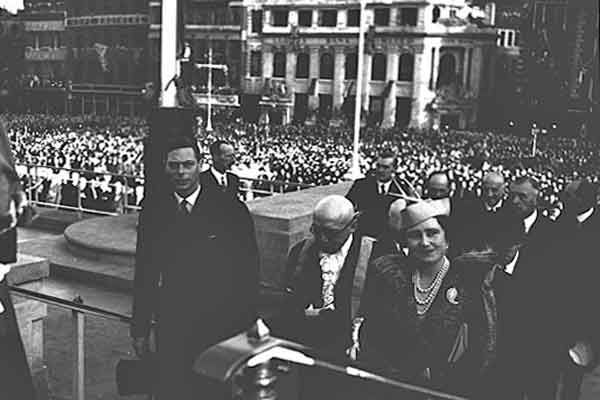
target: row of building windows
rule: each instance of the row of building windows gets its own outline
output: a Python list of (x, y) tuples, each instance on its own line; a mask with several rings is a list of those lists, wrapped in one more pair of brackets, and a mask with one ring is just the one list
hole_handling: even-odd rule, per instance
[[(371, 65), (371, 80), (376, 81), (385, 81), (387, 78), (387, 55), (382, 53), (377, 53), (373, 55)], [(414, 73), (414, 55), (407, 53), (400, 55), (397, 76), (397, 81), (412, 81)], [(320, 79), (334, 79), (334, 61), (332, 53), (321, 53), (319, 61), (319, 68), (318, 75)], [(307, 79), (310, 75), (310, 54), (303, 52), (297, 54), (295, 73), (295, 78), (302, 79)], [(282, 52), (275, 52), (273, 55), (273, 77), (278, 78), (286, 78), (287, 60), (286, 53)], [(250, 58), (250, 76), (255, 77), (262, 77), (263, 73), (262, 51), (251, 51)], [(357, 73), (358, 58), (357, 53), (348, 53), (345, 57), (345, 69), (344, 79), (356, 79)]]
[(109, 28), (97, 29), (74, 34), (74, 40), (73, 38), (74, 47), (79, 48), (91, 47), (96, 43), (98, 43), (110, 46), (131, 47), (145, 47), (147, 39), (146, 33), (143, 29), (135, 28), (122, 28)]
[[(303, 27), (310, 27), (314, 26), (327, 27), (335, 27), (338, 25), (339, 13), (339, 9), (322, 9), (318, 10), (304, 9), (297, 10), (298, 22), (298, 26)], [(400, 7), (398, 10), (395, 23), (399, 26), (417, 26), (418, 20), (418, 7)], [(268, 22), (271, 26), (280, 27), (285, 27), (289, 26), (289, 15), (290, 11), (286, 8), (278, 8), (271, 9), (271, 18)], [(391, 24), (390, 11), (390, 7), (379, 7), (374, 9), (374, 26), (388, 26)], [(253, 10), (251, 19), (252, 21), (252, 32), (261, 34), (263, 26), (263, 10)], [(346, 27), (358, 27), (360, 24), (360, 9), (347, 9)], [(317, 19), (313, 21), (313, 14), (317, 12)]]
[(120, 14), (144, 12), (147, 10), (148, 2), (147, 0), (67, 0), (67, 8), (69, 11), (69, 16), (73, 17), (85, 15), (100, 14)]
[(65, 32), (61, 31), (60, 32), (44, 31), (39, 31), (37, 32), (26, 32), (24, 36), (25, 38), (25, 46), (30, 47), (35, 49), (42, 48), (59, 48), (64, 46), (65, 42)]

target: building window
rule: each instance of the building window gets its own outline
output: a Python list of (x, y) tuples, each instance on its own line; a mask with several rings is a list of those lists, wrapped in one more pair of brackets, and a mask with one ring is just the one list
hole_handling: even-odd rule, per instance
[(360, 24), (360, 9), (349, 9), (347, 12), (347, 26), (350, 27), (358, 27)]
[(260, 51), (251, 51), (250, 56), (250, 76), (255, 77), (261, 77), (262, 75), (262, 52)]
[(450, 18), (454, 19), (457, 18), (457, 10), (455, 9), (451, 9), (449, 13)]
[(371, 80), (378, 81), (386, 81), (386, 58), (385, 54), (381, 53), (375, 53), (372, 59), (372, 63)]
[(404, 7), (400, 9), (400, 18), (399, 25), (404, 26), (417, 26), (418, 16), (418, 9), (415, 7)]
[(283, 52), (277, 52), (274, 54), (273, 61), (273, 77), (285, 78), (286, 70), (286, 54)]
[(322, 79), (333, 79), (334, 71), (334, 67), (333, 58), (330, 53), (322, 53), (320, 60), (319, 77)]
[(345, 79), (356, 79), (357, 75), (358, 57), (357, 53), (348, 53), (347, 55), (346, 53), (345, 64)]
[(263, 14), (262, 10), (252, 10), (251, 16), (252, 24), (252, 33), (262, 33), (263, 23)]
[(439, 6), (435, 6), (433, 9), (432, 14), (432, 21), (433, 23), (437, 23), (440, 17), (441, 13), (440, 7)]
[(335, 27), (337, 24), (337, 10), (333, 9), (335, 10), (322, 10), (320, 11), (319, 26), (328, 27)]
[(308, 27), (312, 26), (312, 15), (313, 11), (311, 10), (301, 10), (299, 11), (298, 12), (298, 25), (302, 27)]
[(231, 21), (233, 25), (241, 25), (241, 19), (242, 11), (240, 8), (236, 7), (235, 8), (231, 8)]
[(309, 54), (305, 53), (297, 53), (296, 70), (296, 78), (303, 79), (307, 79), (309, 76), (309, 72), (310, 58)]
[(414, 55), (406, 53), (401, 55), (399, 61), (398, 81), (413, 81), (414, 71)]
[(287, 9), (273, 9), (272, 12), (272, 25), (276, 27), (287, 27), (288, 25), (288, 17), (289, 13)]
[(501, 47), (505, 47), (506, 46), (505, 39), (506, 33), (503, 29), (501, 32), (500, 30), (500, 45)]
[(374, 13), (374, 22), (376, 26), (387, 26), (389, 25), (390, 17), (390, 13), (389, 8), (375, 8)]

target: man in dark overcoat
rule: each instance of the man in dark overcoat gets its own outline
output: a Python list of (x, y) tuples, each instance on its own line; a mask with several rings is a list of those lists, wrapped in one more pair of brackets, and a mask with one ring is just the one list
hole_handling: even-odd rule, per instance
[(506, 191), (507, 187), (504, 176), (498, 172), (489, 172), (483, 178), (481, 184), (481, 196), (475, 199), (458, 202), (453, 202), (451, 214), (452, 224), (455, 228), (455, 235), (452, 245), (452, 251), (457, 254), (472, 250), (494, 249), (505, 235), (510, 235), (516, 228), (520, 220), (513, 208), (506, 203)]
[(361, 235), (367, 235), (373, 237), (378, 237), (384, 230), (387, 223), (389, 208), (392, 202), (399, 198), (400, 195), (415, 196), (409, 184), (395, 175), (398, 165), (396, 154), (391, 151), (384, 151), (379, 155), (376, 165), (374, 173), (364, 178), (356, 180), (351, 187), (346, 196), (354, 205), (355, 209), (361, 213), (359, 221), (358, 230)]
[(572, 281), (568, 279), (571, 273), (562, 261), (561, 252), (565, 250), (560, 230), (557, 224), (543, 215), (537, 207), (539, 187), (535, 179), (525, 176), (516, 179), (510, 186), (510, 204), (520, 218), (520, 224), (511, 234), (504, 237), (501, 248), (505, 250), (503, 260), (504, 269), (496, 274), (494, 284), (497, 291), (499, 327), (498, 340), (499, 391), (501, 399), (521, 399), (525, 394), (529, 400), (540, 400), (554, 398), (560, 373), (561, 364), (569, 349), (571, 322), (577, 307), (570, 295)]
[(258, 282), (259, 278), (258, 255), (253, 222), (246, 206), (238, 200), (217, 192), (209, 192), (199, 184), (200, 166), (200, 154), (196, 143), (186, 138), (179, 138), (168, 145), (165, 167), (171, 186), (160, 198), (145, 202), (139, 220), (134, 287), (133, 317), (131, 331), (136, 352), (140, 357), (148, 353), (151, 321), (156, 319), (157, 355), (159, 362), (157, 400), (218, 399), (222, 397), (221, 389), (192, 373), (193, 360), (207, 348), (250, 327), (257, 317)]

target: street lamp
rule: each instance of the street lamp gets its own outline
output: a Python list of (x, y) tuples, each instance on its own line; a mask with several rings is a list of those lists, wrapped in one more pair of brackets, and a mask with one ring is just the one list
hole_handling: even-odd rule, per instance
[(359, 163), (359, 145), (361, 118), (363, 87), (363, 79), (365, 39), (366, 21), (365, 17), (366, 3), (367, 0), (360, 0), (360, 13), (359, 34), (357, 64), (356, 88), (354, 118), (354, 131), (353, 144), (352, 165), (346, 177), (348, 179), (355, 180), (361, 178), (362, 176)]

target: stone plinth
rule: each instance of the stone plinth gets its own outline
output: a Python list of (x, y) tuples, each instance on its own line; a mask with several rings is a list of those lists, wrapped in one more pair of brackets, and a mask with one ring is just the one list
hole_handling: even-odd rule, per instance
[[(47, 307), (44, 303), (13, 295), (12, 298), (23, 342), (38, 394), (38, 399), (48, 399), (47, 373), (44, 361), (43, 323), (47, 313)], [(27, 285), (27, 289), (34, 291), (41, 289), (44, 279), (49, 276), (49, 262), (45, 259), (22, 254), (18, 254), (18, 259), (16, 263), (11, 264), (11, 270), (6, 279), (8, 284), (14, 286)]]
[(309, 234), (309, 230), (312, 220), (312, 211), (316, 203), (326, 195), (335, 194), (345, 195), (351, 186), (351, 181), (338, 184), (319, 187), (257, 199), (247, 203), (254, 220), (258, 245), (261, 259), (261, 280), (271, 285), (280, 286), (283, 271), (286, 263), (287, 255), (293, 246)]

